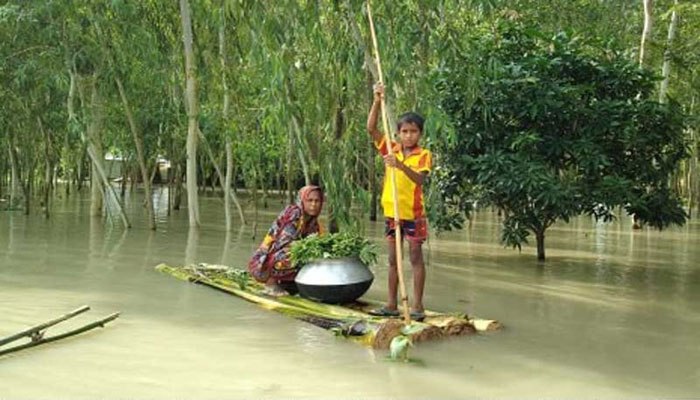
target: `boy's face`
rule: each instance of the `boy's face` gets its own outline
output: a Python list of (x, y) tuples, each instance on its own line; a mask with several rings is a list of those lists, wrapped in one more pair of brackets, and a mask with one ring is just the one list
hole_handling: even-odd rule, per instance
[(400, 125), (399, 131), (399, 137), (401, 142), (404, 147), (411, 148), (415, 147), (417, 145), (422, 133), (417, 124), (410, 122), (405, 122)]

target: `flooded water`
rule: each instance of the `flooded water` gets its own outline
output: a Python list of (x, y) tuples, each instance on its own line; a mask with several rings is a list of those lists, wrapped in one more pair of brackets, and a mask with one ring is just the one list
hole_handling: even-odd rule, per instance
[[(547, 239), (547, 263), (537, 264), (532, 245), (519, 252), (499, 245), (499, 216), (487, 211), (477, 214), (471, 229), (430, 238), (425, 303), (431, 310), (466, 311), (471, 315), (499, 320), (507, 326), (503, 331), (421, 345), (410, 353), (423, 364), (398, 364), (385, 361), (386, 352), (369, 350), (333, 336), (326, 331), (213, 290), (179, 281), (152, 269), (161, 262), (177, 265), (194, 261), (243, 266), (281, 206), (276, 200), (259, 216), (258, 237), (253, 241), (250, 225), (227, 235), (224, 231), (222, 203), (217, 197), (202, 198), (202, 228), (197, 232), (188, 230), (186, 208), (169, 216), (159, 211), (157, 232), (146, 230), (138, 201), (130, 205), (134, 228), (124, 231), (119, 225), (90, 220), (86, 198), (72, 197), (55, 205), (52, 218), (0, 211), (0, 338), (87, 304), (93, 310), (48, 330), (53, 335), (120, 310), (121, 317), (103, 329), (0, 358), (0, 398), (150, 398), (414, 398), (533, 397), (620, 398), (699, 397), (700, 393), (700, 224), (697, 219), (680, 229), (632, 231), (627, 217), (606, 225), (584, 217), (549, 229)], [(383, 256), (368, 297), (383, 299), (386, 288), (386, 264)], [(367, 233), (386, 251), (379, 224), (368, 224)], [(156, 200), (163, 208), (168, 200), (156, 194)]]

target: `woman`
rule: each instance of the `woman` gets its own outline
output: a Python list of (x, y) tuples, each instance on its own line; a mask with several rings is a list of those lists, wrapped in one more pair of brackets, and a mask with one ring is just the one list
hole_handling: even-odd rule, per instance
[(293, 282), (298, 270), (291, 265), (289, 258), (289, 251), (293, 241), (315, 233), (321, 234), (322, 230), (318, 218), (321, 212), (323, 201), (323, 192), (318, 186), (305, 186), (299, 192), (299, 204), (287, 206), (280, 214), (272, 225), (261, 245), (253, 255), (248, 264), (248, 270), (257, 281), (264, 282), (266, 286), (265, 293), (277, 297), (290, 294), (280, 287), (280, 282)]

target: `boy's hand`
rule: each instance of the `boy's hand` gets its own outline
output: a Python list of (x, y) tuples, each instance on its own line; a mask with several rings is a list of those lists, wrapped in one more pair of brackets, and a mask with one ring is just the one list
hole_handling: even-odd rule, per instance
[(397, 168), (399, 167), (401, 163), (397, 160), (394, 154), (390, 154), (384, 156), (385, 165), (389, 167), (393, 167)]
[(383, 97), (384, 97), (385, 89), (382, 83), (378, 82), (374, 85), (373, 89), (374, 95), (374, 101), (376, 102), (380, 102)]

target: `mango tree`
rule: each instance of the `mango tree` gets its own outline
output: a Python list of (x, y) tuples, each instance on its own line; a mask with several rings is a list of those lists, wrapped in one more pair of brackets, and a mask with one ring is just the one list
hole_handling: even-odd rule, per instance
[[(574, 216), (586, 213), (605, 220), (614, 219), (613, 207), (620, 206), (640, 220), (660, 229), (672, 224), (684, 224), (686, 217), (679, 200), (672, 192), (669, 178), (687, 152), (683, 134), (684, 116), (678, 104), (672, 101), (662, 105), (655, 99), (655, 74), (638, 67), (613, 52), (587, 44), (562, 32), (550, 36), (518, 22), (501, 21), (495, 30), (485, 29), (465, 41), (463, 53), (456, 55), (442, 71), (438, 87), (444, 108), (454, 124), (456, 139), (441, 149), (447, 160), (442, 178), (448, 182), (446, 196), (452, 199), (452, 207), (465, 210), (463, 202), (479, 201), (482, 205), (491, 204), (503, 210), (504, 214), (502, 241), (519, 248), (531, 232), (536, 236), (538, 260), (545, 260), (545, 232), (557, 220), (567, 221)], [(476, 75), (479, 82), (476, 90), (472, 84)]]

